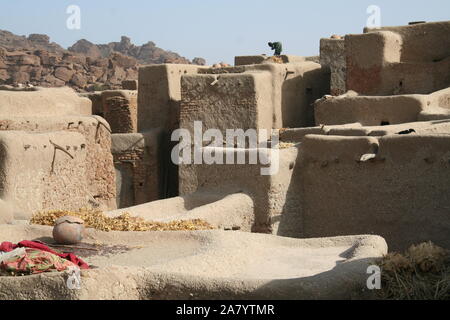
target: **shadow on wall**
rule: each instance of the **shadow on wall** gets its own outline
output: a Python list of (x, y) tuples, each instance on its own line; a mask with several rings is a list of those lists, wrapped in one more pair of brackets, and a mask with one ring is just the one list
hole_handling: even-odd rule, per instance
[(125, 208), (130, 207), (136, 204), (135, 200), (134, 187), (134, 182), (133, 175), (134, 171), (133, 168), (133, 164), (129, 163), (121, 163), (120, 170), (116, 167), (115, 169), (116, 175), (116, 181), (117, 195), (116, 199), (117, 203), (117, 208)]
[(364, 234), (375, 234), (385, 238), (391, 250), (405, 250), (412, 244), (430, 240), (443, 247), (449, 247), (450, 217), (449, 213), (450, 197), (447, 191), (450, 184), (450, 162), (448, 156), (450, 140), (447, 136), (422, 136), (416, 135), (400, 136), (396, 135), (379, 138), (379, 150), (375, 159), (364, 162), (358, 160), (369, 149), (370, 141), (364, 142), (362, 137), (358, 138), (306, 136), (300, 148), (300, 156), (294, 169), (295, 171), (287, 192), (287, 198), (300, 202), (292, 204), (287, 200), (283, 209), (283, 213), (279, 218), (278, 235), (300, 237), (304, 238)]
[(316, 70), (307, 71), (302, 75), (294, 77), (290, 76), (287, 72), (286, 78), (282, 85), (282, 95), (281, 99), (282, 111), (282, 118), (283, 128), (293, 128), (310, 127), (314, 126), (314, 102), (318, 99), (329, 93), (330, 89), (331, 73), (326, 72), (322, 69), (314, 69)]
[[(197, 208), (202, 206), (209, 205), (222, 200), (234, 193), (213, 193), (199, 192), (179, 197), (178, 198), (182, 199), (183, 207), (184, 210), (189, 211)], [(169, 198), (165, 200), (170, 201)]]
[(367, 287), (367, 280), (370, 275), (367, 272), (367, 268), (375, 262), (377, 258), (366, 258), (343, 262), (337, 261), (335, 267), (331, 270), (307, 277), (274, 280), (260, 287), (253, 292), (251, 298), (256, 299), (276, 299), (299, 300), (319, 300), (326, 299), (339, 300), (343, 299), (347, 300), (354, 299), (376, 299), (376, 290), (369, 290)]
[(165, 179), (168, 170), (167, 165), (161, 165), (166, 161), (161, 149), (163, 142), (162, 132), (158, 128), (141, 133), (127, 134), (117, 134), (113, 135), (113, 152), (115, 159), (116, 176), (117, 200), (118, 208), (125, 208), (161, 199), (165, 197), (164, 186), (167, 182)]
[(171, 152), (174, 147), (179, 143), (177, 142), (171, 142), (171, 136), (172, 132), (165, 132), (162, 136), (161, 144), (160, 161), (161, 165), (160, 166), (161, 177), (160, 182), (160, 199), (166, 199), (178, 196), (179, 194), (179, 181), (178, 176), (179, 166), (172, 161), (171, 156)]
[(301, 175), (301, 171), (299, 167), (299, 160), (297, 159), (292, 170), (293, 170), (292, 177), (287, 191), (286, 198), (281, 215), (272, 218), (272, 224), (277, 226), (276, 235), (288, 237), (300, 238), (304, 238), (303, 230), (304, 226), (304, 221), (302, 213), (302, 191), (300, 187)]

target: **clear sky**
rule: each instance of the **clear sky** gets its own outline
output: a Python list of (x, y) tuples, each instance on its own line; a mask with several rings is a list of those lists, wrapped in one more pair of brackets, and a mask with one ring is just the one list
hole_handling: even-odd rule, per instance
[[(203, 57), (211, 64), (222, 61), (232, 63), (235, 55), (271, 53), (267, 41), (282, 41), (285, 54), (304, 55), (317, 55), (319, 51), (319, 39), (334, 34), (361, 33), (369, 15), (366, 11), (369, 5), (378, 5), (381, 10), (381, 22), (382, 26), (407, 24), (411, 20), (439, 21), (450, 20), (450, 0), (312, 0), (308, 1), (294, 0), (177, 0), (119, 0), (0, 0), (0, 29), (4, 29), (20, 35), (27, 35), (31, 33), (43, 33), (49, 35), (54, 42), (66, 47), (83, 38), (95, 43), (104, 43), (120, 40), (120, 36), (125, 35), (129, 36), (134, 44), (142, 44), (150, 40), (163, 49), (174, 51), (188, 58)], [(81, 8), (81, 30), (71, 30), (66, 27), (66, 21), (69, 16), (66, 12), (67, 6), (76, 4)]]

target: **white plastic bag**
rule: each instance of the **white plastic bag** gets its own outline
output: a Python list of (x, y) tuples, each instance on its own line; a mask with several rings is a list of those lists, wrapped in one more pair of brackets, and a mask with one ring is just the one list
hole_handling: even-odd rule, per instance
[(12, 258), (20, 257), (25, 255), (26, 251), (26, 248), (24, 247), (20, 247), (22, 248), (17, 248), (9, 252), (4, 252), (0, 251), (0, 264), (4, 261), (6, 261)]

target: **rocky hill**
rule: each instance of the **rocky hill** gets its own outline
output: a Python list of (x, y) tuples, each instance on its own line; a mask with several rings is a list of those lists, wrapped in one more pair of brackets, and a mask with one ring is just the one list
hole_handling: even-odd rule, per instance
[(0, 30), (0, 85), (30, 85), (48, 87), (70, 86), (79, 91), (85, 91), (98, 90), (104, 88), (120, 88), (122, 80), (132, 80), (137, 79), (139, 65), (146, 64), (177, 63), (205, 65), (205, 59), (199, 58), (190, 61), (176, 53), (158, 48), (152, 41), (140, 46), (133, 45), (128, 37), (123, 36), (120, 42), (114, 42), (107, 44), (97, 45), (83, 39), (78, 41), (67, 50), (55, 43), (51, 42), (49, 36), (37, 34), (32, 34), (27, 37), (14, 35), (10, 32)]
[(7, 48), (5, 49), (20, 50), (24, 49), (31, 50), (45, 50), (53, 53), (56, 52), (61, 52), (65, 49), (55, 43), (50, 43), (50, 39), (47, 35), (37, 34), (30, 34), (28, 37), (16, 35), (8, 31), (0, 30), (0, 47)]
[(81, 53), (92, 58), (107, 57), (114, 52), (118, 52), (124, 55), (135, 58), (140, 64), (159, 64), (163, 63), (198, 64), (203, 65), (205, 64), (205, 60), (201, 58), (195, 58), (192, 62), (176, 53), (159, 48), (151, 41), (141, 46), (137, 46), (131, 43), (131, 39), (123, 35), (120, 42), (113, 42), (106, 44), (96, 45), (84, 39), (80, 40), (68, 49), (70, 52)]

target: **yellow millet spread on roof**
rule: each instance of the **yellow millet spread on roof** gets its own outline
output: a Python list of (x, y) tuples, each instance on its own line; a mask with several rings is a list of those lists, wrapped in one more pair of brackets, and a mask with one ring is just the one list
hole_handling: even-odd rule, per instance
[(57, 219), (66, 216), (73, 216), (81, 218), (87, 228), (92, 228), (103, 231), (178, 231), (201, 230), (210, 230), (215, 228), (205, 221), (199, 219), (179, 221), (174, 221), (166, 223), (148, 221), (138, 217), (133, 217), (128, 213), (124, 213), (116, 217), (109, 217), (102, 212), (103, 211), (82, 209), (78, 211), (66, 211), (62, 210), (56, 211), (41, 212), (34, 214), (30, 222), (33, 224), (50, 226), (54, 226)]

